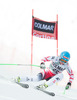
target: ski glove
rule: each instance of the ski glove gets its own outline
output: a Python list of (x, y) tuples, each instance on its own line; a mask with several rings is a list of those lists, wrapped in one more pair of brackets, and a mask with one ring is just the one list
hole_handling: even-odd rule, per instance
[(71, 82), (68, 82), (65, 88), (67, 91), (71, 86)]
[(45, 69), (46, 67), (44, 62), (43, 61), (40, 65), (41, 70), (42, 69)]

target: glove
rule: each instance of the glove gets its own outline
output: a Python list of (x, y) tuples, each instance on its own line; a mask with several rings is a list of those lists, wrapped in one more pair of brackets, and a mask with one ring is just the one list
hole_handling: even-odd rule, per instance
[(44, 62), (43, 61), (40, 65), (41, 70), (42, 69), (45, 69), (46, 67)]
[(65, 88), (67, 91), (71, 86), (71, 82), (68, 82)]
[(38, 89), (45, 89), (49, 86), (46, 84), (42, 84), (40, 85), (35, 87)]

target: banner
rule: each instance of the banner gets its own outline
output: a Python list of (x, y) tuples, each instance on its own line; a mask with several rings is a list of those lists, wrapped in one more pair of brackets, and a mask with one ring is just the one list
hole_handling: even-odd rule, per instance
[(32, 27), (33, 31), (32, 29), (32, 35), (40, 38), (53, 39), (57, 39), (57, 31), (56, 30), (57, 26), (57, 22), (56, 21), (54, 22), (50, 22), (44, 21), (34, 17), (32, 17), (32, 25), (33, 29)]

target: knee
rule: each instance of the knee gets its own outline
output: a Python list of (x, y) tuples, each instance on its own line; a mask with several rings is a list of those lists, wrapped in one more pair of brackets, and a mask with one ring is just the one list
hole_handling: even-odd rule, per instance
[(59, 81), (60, 80), (64, 79), (63, 78), (63, 74), (62, 73), (58, 74)]
[(39, 80), (42, 80), (43, 78), (43, 77), (42, 73), (38, 73), (38, 75), (37, 75)]

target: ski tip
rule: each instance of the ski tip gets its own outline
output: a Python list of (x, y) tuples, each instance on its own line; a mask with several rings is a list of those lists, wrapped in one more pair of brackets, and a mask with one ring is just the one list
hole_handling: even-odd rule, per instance
[(52, 96), (55, 96), (55, 93), (51, 93)]
[(26, 83), (25, 88), (29, 88), (29, 85), (27, 84)]

